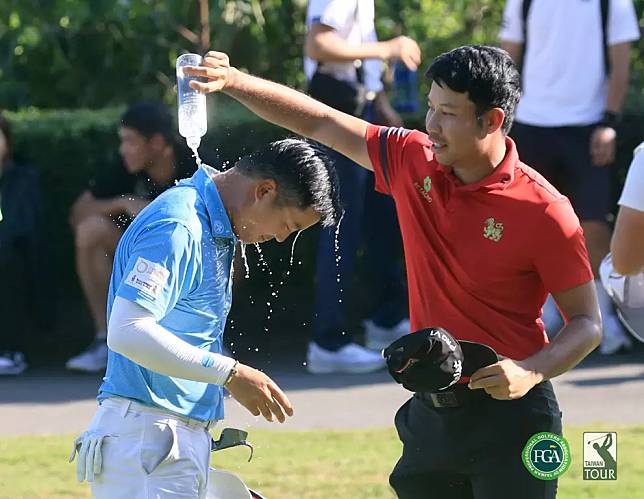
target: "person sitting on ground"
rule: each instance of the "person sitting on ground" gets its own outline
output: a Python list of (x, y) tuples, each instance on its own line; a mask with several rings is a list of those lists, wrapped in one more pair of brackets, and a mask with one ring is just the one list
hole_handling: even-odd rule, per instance
[(108, 286), (115, 249), (124, 231), (138, 213), (152, 200), (178, 180), (189, 176), (195, 171), (196, 163), (175, 138), (171, 117), (166, 107), (160, 102), (138, 102), (131, 105), (122, 116), (118, 132), (120, 141), (119, 151), (123, 164), (115, 168), (107, 168), (99, 173), (72, 206), (69, 221), (74, 234), (76, 268), (85, 299), (89, 307), (95, 330), (94, 340), (86, 350), (68, 360), (66, 364), (67, 369), (89, 372), (100, 372), (105, 369), (107, 361), (106, 326), (106, 306)]

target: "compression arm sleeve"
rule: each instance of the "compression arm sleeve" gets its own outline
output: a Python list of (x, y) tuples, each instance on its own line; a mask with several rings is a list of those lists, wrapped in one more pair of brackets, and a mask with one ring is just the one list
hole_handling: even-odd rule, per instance
[(224, 384), (236, 361), (232, 358), (200, 349), (184, 341), (157, 323), (153, 314), (141, 306), (126, 299), (117, 296), (114, 301), (109, 320), (107, 341), (109, 348), (147, 369), (169, 376), (220, 385)]

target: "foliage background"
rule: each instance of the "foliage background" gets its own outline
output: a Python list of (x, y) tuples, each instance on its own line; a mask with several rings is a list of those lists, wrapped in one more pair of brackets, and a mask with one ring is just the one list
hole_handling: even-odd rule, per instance
[[(200, 6), (207, 5), (210, 33), (208, 46), (229, 53), (236, 66), (250, 69), (253, 73), (293, 85), (303, 85), (301, 49), (303, 43), (306, 0), (193, 0), (181, 2), (158, 0), (4, 0), (0, 5), (0, 107), (13, 110), (28, 106), (44, 108), (95, 108), (126, 103), (140, 97), (174, 99), (174, 62), (178, 54), (187, 51), (204, 51), (200, 43)], [(505, 0), (376, 0), (377, 23), (380, 39), (386, 39), (403, 31), (420, 42), (426, 63), (439, 53), (465, 43), (495, 43)], [(644, 97), (644, 61), (642, 57), (644, 43), (641, 39), (633, 54), (633, 83), (629, 105), (643, 106)], [(634, 0), (641, 25), (644, 0)]]
[[(74, 270), (72, 237), (66, 221), (69, 207), (95, 171), (116, 160), (118, 118), (127, 103), (141, 99), (161, 99), (173, 107), (176, 101), (174, 60), (182, 52), (205, 52), (209, 47), (229, 53), (234, 64), (253, 73), (303, 89), (302, 56), (306, 0), (46, 0), (3, 0), (0, 4), (0, 110), (5, 109), (13, 125), (18, 158), (35, 164), (41, 172), (57, 277), (55, 287), (62, 304), (69, 298), (76, 311), (80, 296)], [(438, 53), (466, 43), (496, 44), (504, 0), (376, 0), (377, 28), (381, 40), (404, 33), (418, 40), (423, 50), (425, 68)], [(203, 146), (218, 151), (222, 160), (233, 160), (262, 143), (284, 135), (284, 131), (259, 120), (223, 95), (209, 98), (209, 131)], [(625, 109), (625, 121), (619, 134), (620, 146), (614, 193), (616, 197), (634, 146), (642, 140), (644, 125), (644, 43), (641, 39), (632, 52), (632, 81)], [(283, 304), (273, 317), (273, 324), (292, 324), (294, 319), (305, 331), (310, 324), (315, 235), (311, 230), (298, 240), (298, 253), (304, 255), (302, 268), (291, 280), (281, 299)], [(240, 284), (230, 326), (238, 330), (255, 329), (264, 312), (251, 305), (265, 302), (266, 276), (260, 272)], [(89, 327), (87, 314), (69, 314), (63, 309), (59, 323), (64, 338), (87, 337), (77, 331)], [(280, 261), (284, 251), (268, 245), (264, 252), (278, 274), (286, 272)], [(357, 307), (352, 307), (353, 323), (359, 330), (359, 319), (368, 306), (360, 295)], [(56, 348), (68, 351), (71, 346), (52, 341), (40, 343), (50, 355)], [(422, 115), (407, 116), (407, 126), (422, 128)], [(644, 0), (635, 0), (640, 26), (644, 26)], [(427, 91), (421, 77), (421, 100)]]

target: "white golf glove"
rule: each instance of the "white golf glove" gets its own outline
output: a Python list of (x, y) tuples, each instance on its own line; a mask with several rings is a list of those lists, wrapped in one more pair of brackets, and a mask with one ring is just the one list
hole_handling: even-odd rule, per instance
[(71, 463), (76, 455), (78, 454), (76, 470), (77, 478), (80, 483), (86, 480), (93, 483), (95, 476), (101, 474), (102, 464), (102, 456), (101, 449), (104, 438), (111, 436), (94, 431), (85, 431), (74, 442), (74, 446), (70, 455), (69, 462)]

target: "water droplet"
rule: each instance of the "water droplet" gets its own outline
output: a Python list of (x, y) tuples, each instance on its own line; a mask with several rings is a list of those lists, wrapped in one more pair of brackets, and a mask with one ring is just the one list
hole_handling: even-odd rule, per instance
[(248, 279), (249, 277), (249, 267), (246, 254), (246, 245), (245, 243), (241, 243), (241, 256), (244, 263), (245, 269), (245, 278)]

